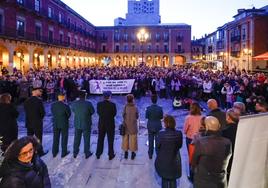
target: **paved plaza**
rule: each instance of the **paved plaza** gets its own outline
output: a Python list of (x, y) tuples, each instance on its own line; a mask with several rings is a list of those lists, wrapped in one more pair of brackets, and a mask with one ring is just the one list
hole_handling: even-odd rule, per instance
[[(136, 101), (140, 115), (140, 119), (138, 143), (139, 148), (138, 150), (136, 160), (124, 160), (121, 148), (121, 138), (118, 132), (118, 126), (122, 121), (122, 110), (126, 100), (125, 96), (113, 96), (112, 100), (117, 104), (116, 129), (115, 148), (116, 156), (114, 160), (110, 161), (108, 160), (107, 149), (107, 142), (105, 142), (105, 146), (104, 153), (98, 161), (94, 155), (88, 159), (84, 159), (83, 148), (83, 143), (80, 147), (80, 153), (76, 159), (73, 158), (71, 154), (63, 159), (59, 155), (55, 158), (53, 158), (51, 153), (52, 141), (52, 127), (50, 107), (50, 103), (45, 103), (46, 109), (46, 116), (44, 122), (44, 139), (43, 146), (51, 152), (42, 158), (47, 164), (53, 187), (82, 187), (122, 188), (137, 188), (135, 187), (144, 188), (142, 187), (154, 188), (161, 187), (161, 180), (157, 175), (154, 169), (154, 163), (155, 155), (153, 160), (149, 159), (147, 154), (148, 148), (146, 144), (147, 140), (147, 135), (145, 113), (146, 107), (151, 104), (150, 97), (144, 97)], [(165, 114), (169, 114), (175, 116), (177, 124), (177, 129), (182, 129), (185, 116), (188, 114), (188, 110), (183, 110), (173, 109), (171, 99), (159, 99), (158, 104), (162, 106)], [(182, 176), (178, 182), (178, 187), (185, 188), (191, 188), (192, 186), (187, 177), (187, 168), (188, 162), (185, 142), (180, 152), (182, 157)], [(97, 123), (98, 117), (96, 113), (93, 116), (93, 122), (91, 140), (91, 149), (95, 154), (97, 142)], [(20, 115), (19, 120), (19, 127), (20, 135), (25, 135), (26, 131), (24, 124), (24, 116), (23, 107), (19, 106)], [(69, 133), (68, 149), (72, 152), (73, 138), (74, 129), (73, 128), (73, 115), (70, 121), (71, 123)], [(88, 99), (93, 103), (95, 109), (98, 101), (102, 100), (102, 96), (92, 96)]]

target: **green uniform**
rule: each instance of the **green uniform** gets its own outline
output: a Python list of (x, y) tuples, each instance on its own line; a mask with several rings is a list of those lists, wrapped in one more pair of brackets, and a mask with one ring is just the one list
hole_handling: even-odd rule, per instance
[(95, 111), (93, 106), (91, 102), (85, 100), (81, 100), (81, 99), (72, 103), (71, 107), (73, 112), (74, 112), (74, 122), (75, 132), (74, 143), (73, 154), (76, 155), (79, 153), (79, 148), (81, 140), (82, 135), (83, 133), (84, 143), (84, 152), (87, 156), (90, 152), (90, 136), (91, 132), (92, 118), (91, 119), (92, 113), (93, 115)]
[(68, 136), (69, 122), (69, 118), (71, 114), (71, 111), (69, 106), (63, 102), (59, 101), (56, 102), (51, 105), (51, 110), (53, 118), (53, 141), (52, 154), (56, 156), (59, 150), (59, 145), (60, 133), (62, 137), (61, 136), (62, 155), (63, 157), (67, 152)]

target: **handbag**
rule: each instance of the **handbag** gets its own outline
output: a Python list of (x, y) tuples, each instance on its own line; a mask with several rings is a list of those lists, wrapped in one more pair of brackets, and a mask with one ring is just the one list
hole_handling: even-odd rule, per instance
[(122, 136), (126, 135), (125, 134), (125, 126), (123, 122), (121, 125), (120, 123), (119, 130), (119, 134)]

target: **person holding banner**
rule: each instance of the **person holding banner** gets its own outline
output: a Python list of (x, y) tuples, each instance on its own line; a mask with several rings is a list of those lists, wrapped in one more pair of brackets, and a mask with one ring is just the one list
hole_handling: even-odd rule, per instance
[(102, 101), (97, 103), (97, 112), (99, 116), (98, 129), (98, 138), (96, 156), (98, 160), (103, 152), (104, 140), (106, 134), (107, 134), (108, 140), (108, 150), (109, 160), (111, 160), (115, 157), (113, 145), (114, 144), (115, 128), (115, 121), (114, 119), (116, 115), (117, 111), (115, 103), (114, 103), (110, 101), (112, 93), (111, 91), (105, 91), (103, 92), (104, 100)]
[(211, 116), (205, 117), (205, 122), (206, 136), (200, 138), (194, 141), (195, 147), (193, 156), (192, 161), (192, 167), (195, 171), (194, 176), (194, 188), (227, 188), (227, 166), (232, 153), (232, 144), (230, 140), (221, 136), (220, 133), (220, 124), (218, 118)]

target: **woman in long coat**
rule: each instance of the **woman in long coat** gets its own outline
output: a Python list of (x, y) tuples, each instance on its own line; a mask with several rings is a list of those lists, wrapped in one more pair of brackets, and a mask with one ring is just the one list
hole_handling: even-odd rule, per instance
[(131, 154), (131, 158), (132, 160), (135, 158), (136, 154), (135, 152), (138, 150), (137, 138), (138, 128), (137, 121), (139, 117), (138, 109), (134, 103), (134, 97), (132, 94), (128, 94), (130, 95), (127, 95), (127, 103), (124, 108), (123, 115), (123, 120), (125, 128), (125, 134), (122, 139), (122, 149), (124, 152), (124, 158), (127, 159), (128, 157), (128, 151), (129, 149), (132, 153)]
[(180, 155), (179, 150), (182, 146), (183, 139), (182, 132), (175, 129), (176, 123), (176, 122), (173, 116), (168, 115), (164, 117), (164, 121), (165, 129), (159, 132), (156, 144), (157, 150), (157, 156), (155, 162), (155, 167), (158, 174), (162, 179), (162, 188), (175, 188), (177, 187), (176, 183), (176, 179), (181, 177), (181, 159)]
[(17, 120), (16, 120), (19, 114), (15, 107), (11, 104), (11, 96), (9, 93), (5, 93), (0, 96), (0, 137), (2, 137), (2, 143), (3, 141), (2, 150), (5, 151), (8, 146), (12, 143), (12, 141), (16, 140), (18, 136), (18, 129)]

